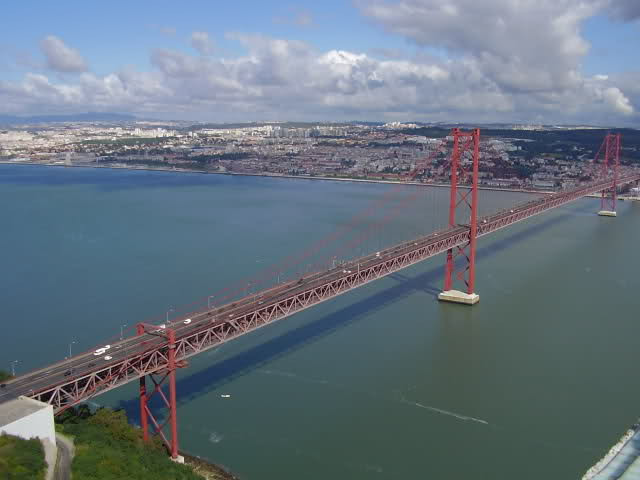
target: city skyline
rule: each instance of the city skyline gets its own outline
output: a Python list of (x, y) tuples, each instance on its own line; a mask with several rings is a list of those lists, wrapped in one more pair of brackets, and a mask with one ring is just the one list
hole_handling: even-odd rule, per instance
[(324, 2), (321, 7), (306, 1), (290, 4), (247, 2), (227, 5), (192, 1), (186, 8), (165, 1), (149, 6), (112, 3), (107, 7), (68, 2), (63, 6), (36, 2), (37, 15), (33, 15), (34, 4), (5, 6), (6, 27), (0, 37), (0, 98), (4, 107), (0, 113), (12, 115), (62, 114), (91, 111), (132, 113), (140, 117), (220, 122), (266, 120), (339, 120), (558, 123), (640, 126), (640, 72), (632, 60), (640, 41), (640, 6), (632, 0), (574, 0), (523, 2), (512, 0), (489, 0), (478, 6), (473, 0), (380, 0), (369, 2)]

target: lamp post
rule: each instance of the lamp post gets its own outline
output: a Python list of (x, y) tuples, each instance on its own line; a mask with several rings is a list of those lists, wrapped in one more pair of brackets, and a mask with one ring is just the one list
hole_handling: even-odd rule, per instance
[(69, 354), (68, 358), (71, 358), (72, 356), (72, 345), (77, 343), (75, 342), (77, 341), (73, 340), (69, 343)]
[(215, 295), (210, 295), (210, 297), (209, 295), (207, 299), (208, 305), (208, 309), (211, 309), (211, 302), (210, 304), (211, 299), (215, 297)]
[(126, 326), (127, 328), (127, 324), (125, 324), (120, 326), (120, 341), (124, 340), (123, 339), (123, 330)]
[(166, 323), (169, 323), (169, 313), (171, 312), (175, 312), (174, 308), (172, 307), (171, 307), (167, 310), (166, 315)]
[(11, 364), (11, 368), (12, 376), (15, 377), (15, 364), (20, 362), (18, 361), (20, 360), (14, 360), (10, 362)]

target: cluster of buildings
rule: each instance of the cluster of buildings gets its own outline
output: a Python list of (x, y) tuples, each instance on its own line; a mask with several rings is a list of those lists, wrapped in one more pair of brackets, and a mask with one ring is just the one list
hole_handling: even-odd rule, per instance
[[(415, 180), (427, 183), (445, 183), (450, 180), (446, 154), (439, 151), (442, 139), (412, 134), (417, 125), (396, 122), (383, 125), (359, 124), (306, 124), (274, 123), (221, 126), (161, 124), (150, 122), (135, 122), (121, 125), (87, 124), (59, 124), (28, 128), (0, 130), (0, 161), (56, 164), (192, 170), (222, 173), (348, 178), (378, 180), (406, 180), (412, 172)], [(494, 138), (483, 141), (481, 148), (480, 183), (486, 187), (548, 190), (572, 187), (593, 177), (592, 151), (580, 151), (576, 146), (570, 153), (526, 154), (526, 143), (519, 139)]]

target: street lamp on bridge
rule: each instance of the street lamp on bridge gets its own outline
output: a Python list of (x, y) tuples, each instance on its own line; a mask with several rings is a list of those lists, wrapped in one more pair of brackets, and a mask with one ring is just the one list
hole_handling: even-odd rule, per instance
[(72, 345), (78, 343), (74, 340), (70, 340), (72, 341), (69, 344), (69, 354), (68, 358), (71, 358), (72, 356)]
[(124, 340), (123, 339), (123, 329), (129, 325), (126, 324), (124, 324), (120, 326), (120, 341)]
[(15, 364), (20, 362), (18, 361), (20, 360), (14, 360), (10, 362), (11, 366), (11, 368), (12, 376), (15, 377)]
[(172, 307), (171, 307), (167, 310), (166, 315), (166, 323), (169, 323), (169, 313), (171, 312), (175, 312), (175, 309)]
[(212, 309), (211, 308), (210, 300), (216, 296), (214, 295), (210, 295), (210, 297), (209, 295), (207, 299), (208, 305), (208, 309)]

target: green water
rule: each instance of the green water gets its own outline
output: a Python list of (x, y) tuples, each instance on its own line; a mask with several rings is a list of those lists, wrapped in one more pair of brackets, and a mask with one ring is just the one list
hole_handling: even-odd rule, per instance
[[(438, 303), (435, 297), (442, 284), (442, 257), (437, 257), (196, 357), (179, 376), (179, 430), (182, 449), (224, 465), (245, 479), (556, 479), (579, 478), (640, 415), (636, 374), (640, 282), (634, 244), (640, 230), (640, 204), (620, 203), (618, 219), (596, 217), (597, 200), (585, 199), (498, 232), (479, 241), (477, 289), (482, 301), (473, 308)], [(19, 373), (66, 356), (70, 340), (75, 353), (90, 348), (100, 340), (119, 335), (120, 326), (151, 317), (163, 318), (168, 309), (206, 296), (334, 230), (391, 187), (384, 185), (224, 176), (0, 165), (0, 294), (3, 330), (0, 367), (17, 358)], [(433, 203), (412, 205), (380, 232), (379, 245), (414, 234), (444, 220), (429, 213), (446, 205), (446, 190), (426, 198)], [(135, 420), (135, 385), (93, 399), (96, 404), (126, 407)], [(527, 197), (501, 192), (482, 192), (481, 199), (485, 212)]]

